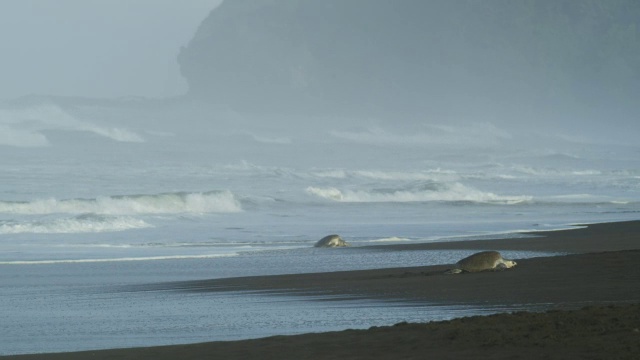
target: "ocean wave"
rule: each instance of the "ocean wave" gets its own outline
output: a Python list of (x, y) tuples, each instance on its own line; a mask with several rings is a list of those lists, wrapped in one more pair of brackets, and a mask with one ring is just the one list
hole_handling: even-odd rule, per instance
[[(7, 125), (0, 124), (0, 145), (19, 147), (45, 147), (49, 145), (49, 141), (43, 134), (23, 129), (15, 129)], [(2, 115), (0, 112), (0, 118)]]
[(305, 169), (258, 165), (246, 161), (242, 161), (237, 164), (226, 165), (219, 170), (222, 172), (227, 172), (236, 175), (242, 173), (254, 175), (290, 179), (310, 180), (321, 179), (355, 179), (389, 181), (414, 181), (445, 180), (451, 181), (459, 178), (460, 174), (454, 170), (445, 169), (440, 167), (412, 170), (362, 169), (326, 168), (315, 168)]
[(609, 204), (618, 205), (630, 205), (637, 204), (638, 200), (624, 199), (624, 198), (601, 195), (586, 194), (569, 194), (549, 196), (541, 196), (536, 198), (536, 202), (542, 204), (574, 205), (586, 204), (593, 205), (605, 205)]
[(269, 144), (285, 145), (290, 144), (293, 142), (290, 137), (282, 137), (272, 136), (260, 135), (250, 134), (251, 138), (255, 141), (260, 143)]
[(37, 260), (0, 261), (0, 265), (36, 265), (59, 264), (97, 263), (114, 262), (150, 261), (167, 260), (198, 259), (205, 259), (237, 256), (239, 254), (233, 253), (228, 254), (213, 254), (191, 255), (181, 255), (159, 256), (133, 257), (109, 258), (70, 259), (59, 259)]
[(46, 102), (38, 105), (23, 108), (5, 109), (0, 109), (0, 145), (23, 147), (42, 147), (51, 145), (43, 132), (51, 130), (60, 130), (92, 133), (118, 142), (127, 142), (140, 143), (146, 141), (138, 134), (125, 128), (101, 126), (85, 120), (77, 118), (57, 105)]
[(336, 138), (362, 144), (389, 145), (406, 147), (421, 146), (432, 146), (436, 145), (445, 146), (494, 146), (512, 138), (512, 135), (506, 131), (497, 127), (490, 123), (474, 123), (463, 126), (439, 125), (426, 125), (411, 132), (399, 133), (390, 131), (381, 127), (372, 127), (359, 131), (330, 131), (330, 135)]
[(531, 201), (533, 197), (527, 196), (502, 196), (489, 192), (485, 192), (471, 188), (459, 183), (441, 183), (429, 182), (421, 186), (396, 189), (344, 190), (333, 187), (315, 187), (311, 186), (306, 189), (307, 193), (325, 199), (341, 202), (427, 202), (435, 201), (448, 202), (473, 202), (480, 203), (513, 204)]
[(395, 171), (373, 170), (342, 170), (338, 169), (315, 171), (311, 172), (311, 176), (322, 178), (332, 178), (336, 179), (355, 178), (359, 178), (372, 180), (393, 181), (426, 181), (444, 179), (456, 179), (459, 175), (454, 171), (437, 168), (420, 171)]
[(53, 198), (23, 202), (0, 201), (0, 213), (31, 215), (57, 214), (61, 213), (80, 214), (126, 215), (145, 214), (207, 213), (227, 213), (243, 211), (240, 203), (230, 191), (213, 191), (201, 193), (167, 193), (148, 195), (109, 196), (92, 199), (78, 199), (58, 200)]
[(309, 241), (305, 240), (295, 241), (236, 241), (221, 240), (217, 241), (176, 242), (155, 242), (133, 243), (61, 243), (53, 245), (59, 248), (86, 248), (90, 249), (94, 248), (103, 249), (182, 249), (205, 248), (223, 248), (246, 249), (254, 249), (273, 248), (290, 247), (307, 246)]
[(62, 234), (85, 233), (113, 232), (152, 227), (153, 226), (141, 220), (130, 217), (112, 216), (106, 216), (90, 214), (86, 214), (70, 218), (21, 222), (9, 221), (0, 222), (0, 234), (19, 234), (23, 233), (46, 234)]

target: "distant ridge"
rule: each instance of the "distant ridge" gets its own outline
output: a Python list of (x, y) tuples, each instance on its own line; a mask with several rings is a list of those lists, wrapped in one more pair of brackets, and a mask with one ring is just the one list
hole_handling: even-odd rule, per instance
[(273, 111), (330, 111), (372, 114), (405, 112), (454, 117), (475, 114), (497, 117), (526, 115), (535, 118), (570, 114), (576, 116), (620, 109), (620, 116), (637, 114), (640, 109), (632, 94), (640, 92), (640, 3), (633, 0), (603, 2), (598, 0), (568, 1), (495, 0), (491, 1), (353, 0), (235, 0), (224, 2), (204, 20), (190, 43), (180, 51), (178, 58), (182, 73), (189, 83), (189, 96), (211, 102), (228, 104), (240, 110)]

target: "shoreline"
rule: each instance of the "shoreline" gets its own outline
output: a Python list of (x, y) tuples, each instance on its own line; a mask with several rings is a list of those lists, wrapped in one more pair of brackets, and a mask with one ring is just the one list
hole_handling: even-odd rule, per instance
[[(134, 359), (197, 359), (211, 356), (227, 359), (358, 359), (421, 358), (427, 355), (454, 358), (482, 355), (527, 359), (550, 357), (583, 356), (617, 358), (629, 358), (640, 352), (640, 229), (640, 221), (591, 224), (575, 229), (529, 233), (537, 237), (431, 243), (366, 246), (361, 248), (399, 251), (464, 249), (469, 250), (524, 250), (571, 253), (559, 256), (518, 259), (517, 267), (505, 271), (447, 275), (443, 273), (450, 265), (267, 276), (259, 276), (145, 285), (157, 290), (206, 292), (240, 290), (301, 295), (313, 293), (343, 297), (473, 306), (517, 305), (534, 311), (454, 319), (450, 321), (412, 324), (326, 333), (268, 337), (260, 339), (140, 348), (106, 350), (70, 353), (0, 356), (4, 359), (106, 359), (111, 358)], [(541, 313), (540, 308), (554, 310)], [(486, 328), (495, 328), (493, 332), (487, 332)]]
[(588, 224), (576, 224), (571, 227), (558, 230), (532, 231), (519, 232), (533, 237), (501, 237), (497, 239), (465, 240), (430, 242), (363, 246), (363, 248), (398, 250), (501, 250), (582, 253), (640, 249), (640, 220), (598, 223)]
[[(156, 284), (140, 287), (135, 290), (157, 290), (202, 292), (255, 291), (270, 293), (327, 295), (333, 298), (363, 297), (372, 299), (460, 305), (501, 305), (552, 304), (556, 307), (575, 308), (585, 304), (640, 300), (640, 278), (640, 269), (634, 264), (640, 264), (640, 221), (592, 224), (575, 229), (533, 233), (536, 237), (430, 243), (382, 245), (357, 247), (352, 249), (372, 249), (400, 251), (425, 250), (508, 250), (570, 253), (566, 255), (517, 259), (518, 266), (506, 271), (453, 275), (443, 273), (454, 265), (441, 265), (295, 274), (241, 277)], [(342, 249), (325, 249), (330, 252)]]

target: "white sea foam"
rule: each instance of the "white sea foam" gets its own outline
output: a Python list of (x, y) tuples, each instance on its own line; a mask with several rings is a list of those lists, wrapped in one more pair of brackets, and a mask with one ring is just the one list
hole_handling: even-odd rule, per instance
[(517, 173), (541, 178), (558, 177), (574, 178), (575, 177), (595, 177), (607, 174), (600, 170), (591, 169), (579, 170), (538, 167), (519, 165), (516, 166), (513, 166), (512, 170)]
[(333, 170), (329, 169), (331, 170), (326, 170), (316, 171), (312, 172), (312, 175), (317, 177), (324, 178), (344, 179), (348, 176), (348, 172), (344, 170), (337, 169)]
[(242, 172), (246, 172), (262, 176), (264, 175), (285, 178), (314, 179), (318, 178), (325, 179), (350, 179), (369, 180), (392, 181), (440, 181), (444, 180), (448, 181), (457, 180), (460, 176), (457, 171), (438, 167), (425, 169), (418, 169), (414, 171), (367, 169), (351, 169), (331, 168), (301, 169), (273, 166), (263, 166), (254, 164), (246, 161), (243, 161), (237, 164), (224, 166), (220, 171), (233, 172), (237, 175), (238, 171)]
[(634, 203), (634, 201), (622, 198), (613, 198), (609, 196), (606, 196), (590, 194), (584, 193), (586, 194), (570, 194), (547, 196), (537, 198), (538, 202), (550, 204), (595, 204), (611, 204), (626, 205)]
[(0, 213), (32, 215), (67, 213), (74, 214), (86, 214), (84, 213), (116, 215), (153, 214), (198, 213), (226, 213), (242, 211), (240, 203), (230, 191), (214, 191), (202, 193), (169, 193), (149, 195), (109, 196), (92, 199), (80, 199), (58, 200), (53, 198), (26, 202), (14, 202), (0, 201)]
[(368, 240), (367, 242), (373, 243), (377, 243), (396, 242), (406, 242), (411, 241), (411, 239), (402, 237), (387, 237), (389, 238), (384, 238)]
[(192, 255), (155, 256), (139, 257), (104, 258), (88, 259), (64, 259), (42, 260), (29, 260), (7, 261), (0, 261), (0, 265), (35, 265), (58, 264), (96, 263), (115, 262), (149, 261), (167, 260), (186, 259), (205, 259), (237, 256), (237, 253), (232, 253), (230, 254), (214, 254)]
[(425, 202), (431, 201), (493, 203), (502, 204), (511, 204), (525, 202), (533, 199), (528, 196), (502, 196), (489, 192), (485, 192), (465, 186), (457, 182), (447, 184), (441, 183), (433, 184), (420, 188), (390, 189), (352, 190), (345, 189), (343, 190), (333, 187), (315, 187), (311, 186), (306, 189), (307, 193), (326, 199), (342, 202)]
[(415, 181), (441, 179), (454, 179), (458, 177), (456, 172), (454, 171), (437, 168), (421, 171), (394, 171), (372, 170), (354, 170), (350, 171), (338, 169), (331, 170), (315, 171), (311, 172), (311, 175), (315, 177), (340, 179), (349, 178), (359, 178), (375, 180), (390, 181)]
[(89, 214), (70, 218), (20, 222), (8, 221), (0, 224), (0, 234), (18, 234), (23, 233), (46, 234), (63, 234), (90, 233), (111, 232), (147, 228), (153, 226), (141, 220), (130, 217), (93, 215)]
[(581, 176), (588, 176), (601, 175), (602, 173), (602, 171), (598, 170), (583, 170), (579, 171), (574, 171), (570, 172), (574, 175)]

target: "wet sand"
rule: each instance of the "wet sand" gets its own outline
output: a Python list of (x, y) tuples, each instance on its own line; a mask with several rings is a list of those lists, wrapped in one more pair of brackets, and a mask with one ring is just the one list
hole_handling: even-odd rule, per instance
[[(134, 349), (112, 350), (59, 354), (5, 357), (19, 359), (246, 359), (423, 359), (492, 358), (496, 359), (637, 358), (640, 353), (640, 221), (590, 225), (581, 229), (539, 233), (533, 238), (524, 238), (383, 246), (375, 248), (409, 251), (419, 249), (526, 250), (572, 253), (564, 256), (521, 259), (515, 268), (503, 271), (447, 275), (442, 272), (451, 266), (434, 266), (209, 280), (149, 285), (149, 287), (178, 291), (214, 291), (243, 290), (293, 294), (325, 294), (340, 297), (383, 299), (483, 307), (500, 306), (513, 306), (536, 311), (457, 319), (452, 321), (421, 324), (400, 324), (395, 326), (327, 333), (269, 337), (262, 339)], [(552, 309), (547, 312), (537, 312), (541, 309)]]

